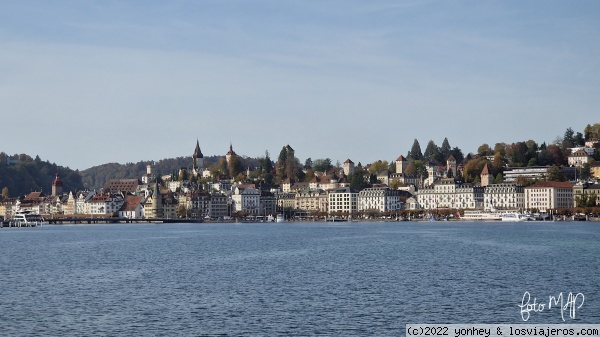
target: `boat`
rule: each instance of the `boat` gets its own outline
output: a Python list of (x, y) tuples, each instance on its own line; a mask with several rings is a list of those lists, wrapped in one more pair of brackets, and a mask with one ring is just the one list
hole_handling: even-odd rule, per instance
[(485, 211), (481, 210), (465, 210), (463, 216), (459, 219), (463, 220), (476, 221), (498, 221), (502, 219), (503, 212), (496, 210)]
[(45, 220), (41, 215), (34, 213), (30, 211), (16, 211), (13, 215), (8, 222), (8, 227), (32, 227), (41, 226), (47, 224)]
[(531, 215), (523, 213), (511, 211), (510, 212), (506, 212), (502, 214), (501, 220), (504, 222), (516, 222), (533, 221), (534, 219)]
[(276, 216), (276, 220), (274, 220), (278, 223), (282, 223), (285, 222), (285, 219), (283, 214), (277, 214)]

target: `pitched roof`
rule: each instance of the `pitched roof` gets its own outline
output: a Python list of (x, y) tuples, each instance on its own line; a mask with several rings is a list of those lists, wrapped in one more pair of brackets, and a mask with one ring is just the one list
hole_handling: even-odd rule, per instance
[(203, 155), (200, 149), (198, 139), (197, 142), (193, 156), (194, 160), (196, 158), (203, 158)]
[(489, 174), (488, 164), (486, 163), (481, 173), (481, 175), (489, 175), (490, 173)]
[(125, 199), (124, 203), (121, 208), (120, 211), (135, 211), (135, 210), (139, 204), (140, 205), (142, 201), (143, 196), (127, 195)]
[(106, 191), (113, 193), (124, 192), (129, 193), (133, 193), (137, 190), (139, 183), (137, 179), (118, 179), (114, 180), (111, 180), (106, 183), (103, 188)]
[(406, 161), (405, 156), (404, 158), (401, 154), (396, 160), (397, 161)]

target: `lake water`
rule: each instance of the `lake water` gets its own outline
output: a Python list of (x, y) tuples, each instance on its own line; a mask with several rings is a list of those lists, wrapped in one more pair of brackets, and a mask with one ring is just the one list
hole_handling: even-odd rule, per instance
[(524, 323), (519, 306), (526, 291), (540, 303), (547, 303), (550, 296), (582, 293), (586, 301), (577, 310), (573, 319), (555, 307), (531, 313), (527, 323), (600, 323), (600, 223), (572, 222), (510, 224), (441, 222), (353, 223), (219, 224), (152, 224), (62, 225), (33, 228), (0, 228), (0, 336), (403, 336), (406, 323)]

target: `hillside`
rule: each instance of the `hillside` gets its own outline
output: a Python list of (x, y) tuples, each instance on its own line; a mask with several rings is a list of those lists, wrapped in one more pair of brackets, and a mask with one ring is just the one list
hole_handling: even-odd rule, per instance
[(16, 197), (25, 195), (33, 191), (41, 191), (47, 194), (50, 194), (52, 186), (56, 173), (58, 172), (63, 183), (63, 192), (79, 190), (84, 187), (79, 172), (42, 160), (38, 156), (34, 159), (25, 154), (11, 156), (12, 162), (8, 164), (6, 153), (2, 152), (0, 155), (0, 189), (8, 188), (8, 197)]
[[(110, 163), (97, 166), (81, 171), (82, 180), (87, 188), (92, 189), (98, 189), (104, 186), (106, 182), (112, 179), (131, 179), (136, 178), (140, 179), (146, 172), (146, 167), (149, 161), (142, 161), (135, 163), (128, 163), (124, 164), (114, 163)], [(154, 162), (153, 169), (154, 174), (164, 175), (178, 172), (181, 167), (191, 168), (192, 156), (182, 157), (164, 159)], [(204, 166), (209, 167), (217, 163), (224, 156), (210, 156), (204, 158)], [(254, 167), (256, 164), (256, 160), (251, 158), (242, 158), (245, 164)]]

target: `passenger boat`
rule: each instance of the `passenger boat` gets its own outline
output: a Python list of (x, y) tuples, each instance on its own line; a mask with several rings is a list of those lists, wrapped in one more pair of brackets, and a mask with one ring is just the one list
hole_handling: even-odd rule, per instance
[(478, 221), (497, 221), (501, 220), (503, 212), (496, 210), (487, 211), (477, 210), (465, 210), (461, 220)]
[(41, 215), (34, 213), (30, 211), (16, 211), (10, 219), (8, 223), (8, 227), (32, 227), (41, 226), (47, 224), (47, 223)]
[(283, 214), (277, 214), (276, 217), (276, 221), (277, 223), (281, 223), (285, 222), (285, 219)]
[(502, 214), (502, 216), (501, 220), (504, 222), (516, 222), (533, 221), (534, 219), (531, 215), (518, 212), (510, 211), (512, 212), (506, 212)]

